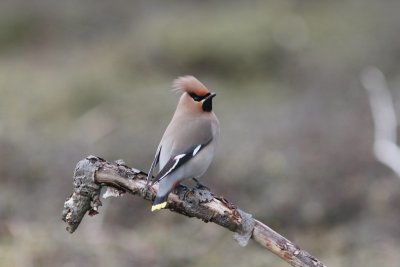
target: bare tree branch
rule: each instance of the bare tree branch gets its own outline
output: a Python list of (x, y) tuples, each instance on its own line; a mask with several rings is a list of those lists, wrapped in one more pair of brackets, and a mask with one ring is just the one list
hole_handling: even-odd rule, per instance
[(382, 72), (378, 69), (374, 67), (368, 67), (361, 74), (361, 81), (363, 85), (368, 93), (375, 130), (374, 139), (374, 154), (377, 160), (384, 164), (393, 170), (400, 179), (400, 149), (397, 143), (397, 128), (398, 124), (391, 94), (387, 86), (386, 80)]
[[(167, 209), (189, 217), (195, 217), (206, 222), (213, 222), (235, 233), (235, 238), (242, 247), (246, 245), (251, 237), (259, 244), (293, 266), (298, 267), (324, 267), (325, 265), (305, 251), (301, 249), (292, 242), (259, 221), (254, 219), (251, 214), (242, 211), (222, 197), (216, 196), (208, 190), (202, 187), (190, 189), (184, 186), (179, 186), (176, 193), (169, 194)], [(62, 218), (67, 224), (67, 231), (73, 233), (79, 225), (85, 214), (94, 215), (98, 213), (98, 207), (101, 206), (100, 193), (103, 186), (111, 187), (121, 194), (127, 192), (150, 201), (154, 198), (158, 189), (157, 184), (147, 190), (145, 186), (147, 174), (141, 171), (128, 167), (123, 164), (111, 163), (94, 156), (89, 156), (77, 164), (74, 174), (74, 193), (65, 201)]]

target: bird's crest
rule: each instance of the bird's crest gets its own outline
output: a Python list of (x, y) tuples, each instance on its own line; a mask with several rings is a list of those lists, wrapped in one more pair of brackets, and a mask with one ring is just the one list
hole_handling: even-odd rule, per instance
[(183, 76), (178, 78), (174, 80), (173, 85), (173, 91), (180, 92), (194, 93), (195, 94), (200, 96), (205, 95), (210, 92), (209, 91), (206, 86), (193, 76), (187, 75), (189, 76)]

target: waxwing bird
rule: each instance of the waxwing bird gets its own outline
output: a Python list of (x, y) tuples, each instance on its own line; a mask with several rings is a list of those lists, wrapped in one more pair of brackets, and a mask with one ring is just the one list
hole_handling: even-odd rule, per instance
[[(198, 178), (205, 173), (213, 159), (219, 133), (219, 122), (212, 109), (212, 99), (217, 95), (211, 92), (198, 80), (192, 76), (184, 76), (176, 79), (173, 84), (174, 90), (182, 94), (173, 117), (164, 134), (157, 149), (147, 177), (147, 186), (159, 182), (159, 187), (158, 192), (152, 206), (152, 211), (165, 208), (169, 194), (183, 179)], [(152, 175), (154, 168), (159, 163), (159, 173), (154, 177)]]

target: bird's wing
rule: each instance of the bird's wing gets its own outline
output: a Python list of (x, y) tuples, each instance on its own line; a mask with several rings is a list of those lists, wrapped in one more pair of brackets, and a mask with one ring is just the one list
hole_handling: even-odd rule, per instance
[(212, 136), (204, 143), (200, 144), (196, 144), (188, 148), (185, 152), (174, 155), (171, 157), (162, 169), (156, 176), (153, 180), (152, 183), (158, 182), (166, 177), (175, 171), (181, 166), (192, 158), (193, 158), (205, 147), (212, 141)]
[[(146, 185), (147, 186), (149, 185), (151, 180), (153, 180), (153, 173), (154, 167), (158, 164), (160, 156), (160, 152), (162, 147), (161, 143), (158, 147), (154, 158), (149, 171), (148, 173)], [(153, 181), (152, 184), (154, 183)]]

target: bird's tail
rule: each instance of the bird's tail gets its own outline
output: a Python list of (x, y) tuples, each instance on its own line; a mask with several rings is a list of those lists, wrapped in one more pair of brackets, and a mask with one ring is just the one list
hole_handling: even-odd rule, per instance
[(153, 202), (152, 206), (151, 211), (154, 211), (162, 209), (166, 207), (167, 203), (168, 195), (170, 194), (167, 194), (163, 196), (159, 196), (157, 195)]

